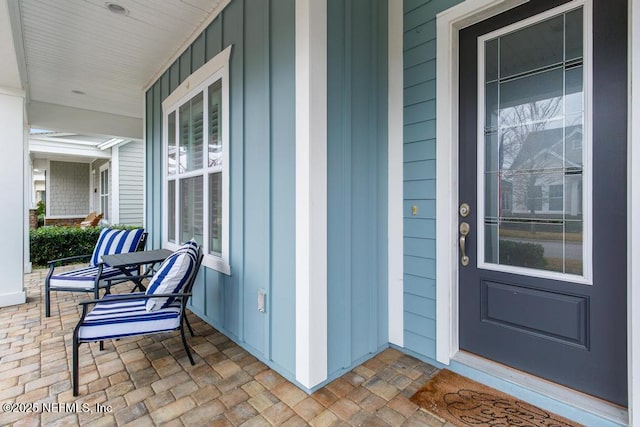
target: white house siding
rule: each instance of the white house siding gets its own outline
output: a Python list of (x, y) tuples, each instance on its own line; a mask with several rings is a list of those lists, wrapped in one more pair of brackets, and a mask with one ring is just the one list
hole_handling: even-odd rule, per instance
[(89, 164), (68, 162), (51, 161), (49, 169), (49, 202), (47, 216), (86, 216), (90, 210), (88, 194), (90, 190), (89, 183)]
[(132, 141), (119, 147), (119, 218), (118, 223), (128, 225), (143, 225), (143, 193), (144, 171), (143, 146), (142, 141)]

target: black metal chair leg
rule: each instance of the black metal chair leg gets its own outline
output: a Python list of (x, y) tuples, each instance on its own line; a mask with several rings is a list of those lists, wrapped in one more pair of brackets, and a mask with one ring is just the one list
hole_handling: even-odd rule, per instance
[(53, 273), (53, 267), (50, 267), (48, 274), (47, 272), (47, 276), (45, 279), (44, 291), (45, 295), (45, 315), (46, 317), (50, 317), (50, 279)]
[(50, 290), (47, 284), (45, 286), (45, 315), (46, 317), (50, 317)]
[(100, 351), (103, 351), (104, 349), (104, 341), (99, 341), (99, 347)]
[(192, 337), (196, 336), (195, 335), (193, 330), (188, 319), (187, 315), (185, 313), (184, 317), (184, 321), (185, 319), (188, 328)]
[(78, 357), (79, 357), (78, 353), (79, 343), (77, 342), (77, 338), (74, 333), (72, 347), (73, 345), (72, 354), (72, 374), (73, 392), (73, 396), (78, 396), (79, 392), (79, 362)]
[(184, 333), (184, 329), (182, 326), (180, 329), (181, 338), (187, 354), (190, 361), (191, 365), (195, 365), (195, 362), (193, 358), (190, 350), (186, 341), (186, 338)]

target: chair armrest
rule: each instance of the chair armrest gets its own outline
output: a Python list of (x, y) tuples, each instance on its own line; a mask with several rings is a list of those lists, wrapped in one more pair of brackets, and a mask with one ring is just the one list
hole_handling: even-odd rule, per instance
[(187, 293), (180, 293), (158, 294), (146, 294), (142, 293), (136, 294), (112, 294), (107, 298), (95, 299), (78, 302), (82, 306), (90, 305), (102, 302), (109, 301), (122, 301), (138, 299), (165, 298), (170, 297), (177, 298), (188, 297), (193, 296), (191, 292)]
[(93, 254), (84, 254), (86, 255), (81, 255), (69, 257), (47, 261), (47, 265), (51, 266), (60, 263), (64, 265), (65, 264), (70, 263), (74, 261), (85, 259), (89, 259), (92, 255)]

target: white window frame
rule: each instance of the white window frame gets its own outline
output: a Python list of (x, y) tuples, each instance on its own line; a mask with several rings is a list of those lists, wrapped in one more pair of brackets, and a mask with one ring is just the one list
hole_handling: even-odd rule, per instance
[[(485, 112), (484, 79), (479, 77), (477, 85), (478, 104), (477, 137), (477, 194), (483, 196), (477, 198), (478, 213), (476, 226), (478, 235), (477, 244), (478, 268), (569, 282), (580, 284), (592, 285), (592, 214), (591, 197), (586, 197), (592, 193), (592, 177), (593, 173), (591, 133), (592, 119), (592, 13), (591, 2), (584, 0), (575, 0), (484, 35), (478, 38), (477, 42), (478, 56), (477, 70), (478, 76), (484, 76), (484, 49), (486, 41), (518, 30), (579, 8), (583, 8), (583, 191), (583, 238), (582, 247), (583, 271), (582, 275), (492, 263), (486, 261), (484, 249), (485, 234), (484, 225), (484, 168), (484, 118)], [(544, 189), (542, 195), (544, 205)]]
[[(222, 112), (221, 128), (222, 132), (222, 224), (221, 228), (222, 234), (221, 251), (219, 255), (209, 253), (209, 202), (208, 198), (209, 190), (209, 174), (214, 171), (204, 162), (201, 170), (180, 174), (180, 178), (188, 178), (186, 175), (203, 176), (203, 265), (230, 276), (231, 272), (229, 257), (229, 191), (230, 145), (229, 110), (229, 62), (232, 46), (229, 46), (193, 73), (168, 96), (162, 103), (163, 114), (162, 179), (163, 198), (162, 207), (162, 241), (163, 247), (172, 250), (177, 250), (182, 242), (172, 242), (168, 240), (169, 225), (168, 220), (168, 187), (169, 177), (167, 168), (168, 150), (168, 115), (176, 111), (176, 132), (179, 130), (178, 113), (180, 107), (201, 92), (203, 96), (203, 116), (208, 118), (208, 87), (217, 81), (221, 80)], [(179, 181), (176, 180), (175, 192), (176, 196), (175, 230), (177, 239), (179, 239), (179, 196)], [(208, 132), (204, 132), (203, 147), (205, 154), (203, 158), (205, 162), (208, 158), (209, 137)], [(176, 133), (176, 143), (178, 143), (178, 138)]]

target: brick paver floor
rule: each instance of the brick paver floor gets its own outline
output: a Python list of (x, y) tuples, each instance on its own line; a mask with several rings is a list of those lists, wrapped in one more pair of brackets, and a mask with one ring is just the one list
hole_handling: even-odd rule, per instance
[[(75, 425), (98, 426), (124, 425), (131, 426), (271, 426), (451, 426), (413, 404), (407, 399), (434, 374), (436, 369), (394, 349), (388, 349), (309, 396), (192, 313), (187, 314), (197, 335), (187, 339), (194, 351), (195, 366), (190, 365), (177, 332), (105, 342), (105, 351), (100, 351), (97, 344), (80, 346), (80, 396), (74, 398), (71, 391), (70, 370), (72, 332), (79, 317), (78, 301), (88, 298), (88, 294), (64, 292), (52, 294), (52, 317), (44, 318), (42, 289), (46, 270), (36, 270), (24, 277), (28, 297), (27, 304), (0, 308), (0, 405), (0, 425), (31, 426), (56, 426)], [(127, 291), (127, 285), (119, 285), (120, 291)]]

